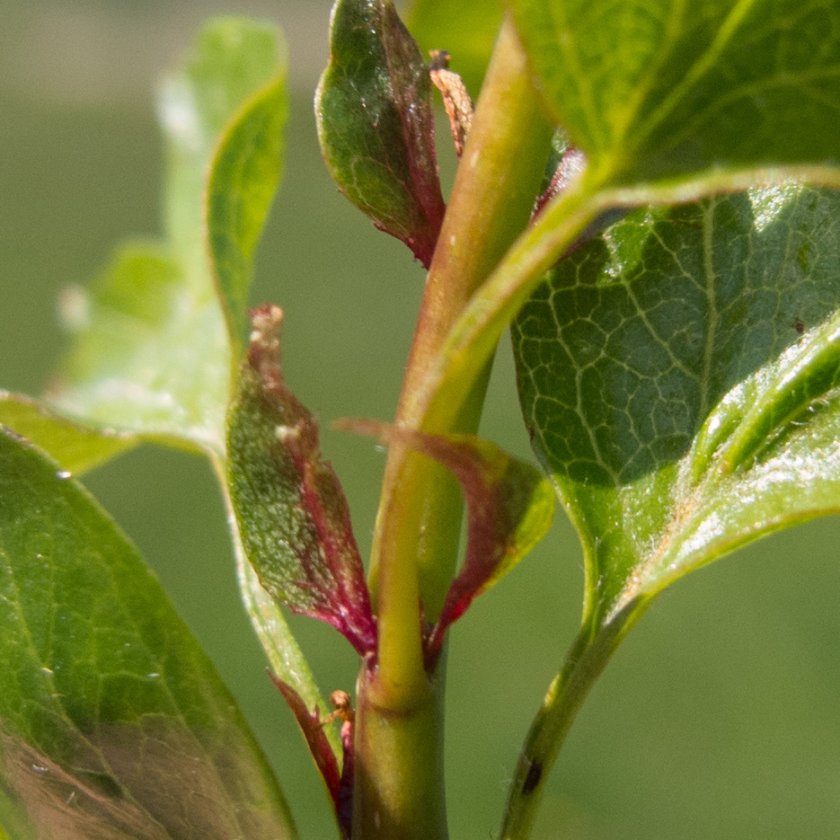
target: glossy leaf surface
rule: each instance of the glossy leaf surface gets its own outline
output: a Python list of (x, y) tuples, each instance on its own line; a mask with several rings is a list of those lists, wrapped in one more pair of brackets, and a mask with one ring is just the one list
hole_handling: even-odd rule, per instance
[(62, 370), (62, 383), (52, 396), (63, 411), (120, 429), (221, 452), (231, 355), (222, 312), (206, 253), (203, 206), (206, 176), (218, 141), (232, 117), (237, 116), (219, 148), (213, 171), (209, 223), (223, 300), (232, 324), (244, 307), (250, 258), (279, 170), (279, 140), (274, 134), (284, 114), (278, 79), (283, 75), (282, 54), (275, 29), (228, 18), (207, 24), (181, 70), (169, 79), (161, 93), (161, 116), (167, 139), (169, 164), (165, 195), (167, 242), (143, 243), (123, 248), (89, 294), (80, 291), (68, 322), (77, 334), (74, 346)]
[(644, 600), (692, 569), (761, 534), (840, 508), (840, 309), (838, 194), (789, 185), (670, 209), (636, 211), (561, 263), (525, 306), (516, 321), (514, 339), (522, 404), (535, 448), (551, 475), (581, 534), (588, 558), (588, 600), (602, 622), (635, 599)]
[(85, 427), (52, 412), (44, 405), (23, 395), (0, 391), (0, 426), (5, 426), (34, 443), (71, 473), (81, 473), (133, 447), (136, 442), (129, 435), (107, 434), (100, 430)]
[(0, 684), (0, 766), (3, 780), (0, 821), (15, 837), (108, 838), (270, 838), (295, 836), (288, 813), (266, 763), (215, 670), (173, 610), (160, 587), (138, 555), (84, 490), (31, 446), (3, 432), (0, 436)]
[(239, 376), (237, 394), (230, 411), (228, 423), (229, 490), (245, 553), (265, 589), (275, 600), (296, 612), (323, 620), (338, 629), (363, 656), (376, 652), (376, 632), (361, 560), (352, 532), (346, 500), (333, 468), (321, 459), (316, 421), (285, 385), (280, 364), (279, 333), (282, 314), (277, 307), (264, 307), (254, 312), (251, 344)]
[(445, 208), (440, 189), (434, 143), (434, 123), (431, 105), (431, 85), (425, 60), (399, 18), (391, 0), (338, 0), (333, 9), (330, 38), (330, 60), (319, 85), (316, 108), (322, 152), (334, 179), (346, 196), (372, 220), (375, 226), (404, 241), (424, 266), (430, 263)]
[(840, 108), (840, 6), (820, 0), (774, 0), (732, 3), (727, 0), (711, 0), (700, 5), (666, 0), (638, 0), (620, 5), (584, 0), (513, 0), (511, 8), (545, 100), (558, 124), (567, 129), (573, 142), (587, 153), (603, 179), (614, 182), (635, 182), (676, 178), (707, 169), (731, 170), (760, 166), (840, 163), (836, 134)]

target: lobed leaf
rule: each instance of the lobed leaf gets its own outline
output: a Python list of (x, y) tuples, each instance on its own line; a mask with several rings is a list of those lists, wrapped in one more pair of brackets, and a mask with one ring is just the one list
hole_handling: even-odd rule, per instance
[(416, 45), (400, 19), (391, 0), (339, 0), (334, 4), (330, 32), (330, 59), (319, 86), (316, 101), (319, 137), (325, 161), (341, 191), (372, 220), (375, 226), (405, 242), (419, 261), (429, 267), (445, 209), (440, 189), (434, 143), (434, 125), (428, 69)]
[(840, 508), (840, 309), (840, 225), (840, 193), (789, 185), (668, 209), (638, 210), (560, 263), (521, 311), (513, 328), (521, 402), (534, 447), (553, 479), (580, 532), (588, 558), (588, 599), (602, 623), (629, 604), (646, 599), (689, 571), (762, 534)]
[(512, 0), (513, 15), (547, 106), (604, 181), (627, 183), (680, 178), (704, 170), (732, 171), (747, 168), (809, 164), (834, 168), (840, 163), (836, 132), (840, 111), (840, 8), (820, 0), (773, 0), (733, 3), (728, 0), (710, 0), (701, 5), (667, 0), (638, 0), (622, 4), (576, 0)]
[(363, 657), (374, 654), (376, 647), (376, 626), (372, 613), (361, 559), (352, 533), (346, 500), (332, 468), (320, 458), (317, 422), (285, 385), (280, 364), (279, 335), (282, 313), (277, 307), (264, 307), (254, 312), (251, 344), (239, 374), (238, 391), (230, 410), (228, 424), (228, 484), (232, 508), (237, 520), (244, 550), (263, 586), (276, 601), (297, 612), (326, 621), (343, 634)]
[(4, 426), (31, 441), (55, 460), (59, 462), (66, 471), (73, 473), (84, 472), (133, 447), (137, 443), (131, 436), (83, 426), (51, 411), (43, 404), (23, 395), (0, 391), (0, 426)]
[(296, 836), (288, 812), (265, 761), (214, 668), (167, 601), (166, 596), (137, 553), (83, 489), (27, 443), (0, 430), (0, 724), (0, 824), (15, 837), (108, 838), (271, 838)]

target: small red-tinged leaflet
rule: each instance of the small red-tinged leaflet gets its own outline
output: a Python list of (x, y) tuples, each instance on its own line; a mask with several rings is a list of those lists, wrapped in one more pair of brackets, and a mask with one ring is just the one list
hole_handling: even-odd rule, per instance
[(452, 473), (461, 486), (467, 507), (467, 543), (466, 556), (460, 571), (450, 585), (441, 614), (426, 636), (425, 655), (427, 670), (432, 670), (438, 658), (448, 627), (465, 612), (474, 598), (489, 588), (516, 565), (545, 535), (553, 519), (555, 496), (549, 480), (533, 465), (510, 456), (492, 442), (470, 435), (434, 435), (366, 420), (347, 420), (340, 424), (342, 428), (375, 436), (389, 443), (400, 443), (436, 460)]
[(339, 189), (383, 231), (402, 240), (425, 267), (429, 268), (445, 210), (435, 151), (434, 115), (431, 103), (432, 83), (418, 46), (401, 21), (392, 0), (337, 0), (332, 13), (329, 62), (321, 79), (316, 99), (318, 131), (324, 159)]
[(361, 560), (351, 527), (347, 503), (334, 469), (321, 458), (317, 422), (285, 385), (280, 362), (280, 328), (283, 314), (278, 307), (265, 306), (253, 311), (250, 345), (239, 373), (235, 396), (228, 415), (228, 480), (232, 505), (247, 556), (264, 588), (280, 605), (331, 624), (348, 639), (361, 656), (368, 658), (375, 656), (377, 634)]
[[(353, 712), (349, 695), (343, 691), (334, 691), (329, 697), (335, 709), (322, 720), (318, 709), (309, 710), (303, 700), (292, 687), (271, 673), (271, 678), (293, 713), (331, 798), (338, 823), (344, 838), (350, 838), (352, 819), (353, 749), (352, 738)], [(337, 718), (343, 721), (341, 733), (343, 754), (341, 769), (324, 730), (325, 726)]]

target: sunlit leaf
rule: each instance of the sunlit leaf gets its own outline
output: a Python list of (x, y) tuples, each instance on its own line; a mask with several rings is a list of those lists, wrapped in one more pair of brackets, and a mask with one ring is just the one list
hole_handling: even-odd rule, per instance
[(588, 555), (588, 593), (603, 623), (637, 598), (642, 601), (691, 570), (760, 535), (840, 508), (840, 357), (840, 194), (795, 186), (714, 199), (678, 208), (636, 212), (563, 262), (520, 312), (514, 334), (522, 404), (534, 446), (550, 473), (581, 534)]
[[(279, 182), (284, 146), (284, 129), (288, 110), (285, 83), (285, 62), (272, 55), (274, 76), (269, 83), (248, 100), (225, 131), (212, 161), (206, 196), (206, 223), (209, 248), (233, 346), (239, 352), (247, 323), (248, 294), (252, 277), (254, 253)], [(265, 32), (271, 43), (275, 42), (271, 32)]]
[(319, 86), (316, 103), (320, 141), (325, 160), (338, 186), (379, 228), (405, 242), (419, 260), (428, 268), (445, 210), (440, 188), (434, 145), (434, 125), (428, 69), (416, 45), (399, 18), (391, 0), (337, 0), (333, 10), (330, 39), (330, 59)]
[(51, 397), (61, 410), (106, 426), (219, 453), (223, 450), (225, 412), (231, 365), (231, 350), (206, 248), (204, 209), (206, 176), (221, 136), (210, 192), (210, 238), (222, 296), (232, 328), (244, 309), (252, 253), (279, 171), (280, 139), (277, 135), (285, 114), (281, 90), (284, 61), (275, 28), (235, 19), (220, 19), (205, 26), (182, 69), (169, 79), (161, 92), (161, 116), (167, 139), (168, 169), (165, 198), (167, 242), (124, 246), (90, 292), (77, 291), (64, 311), (76, 338)]
[(172, 609), (160, 587), (133, 548), (79, 485), (27, 443), (0, 431), (0, 777), (0, 822), (17, 837), (94, 838), (169, 838), (294, 837), (288, 812), (266, 763), (209, 660)]
[(376, 631), (362, 564), (351, 528), (347, 504), (334, 471), (320, 456), (317, 422), (285, 385), (280, 364), (279, 332), (282, 315), (277, 307), (264, 307), (254, 312), (251, 344), (239, 376), (237, 393), (228, 420), (229, 493), (239, 526), (243, 547), (263, 586), (275, 600), (296, 612), (326, 621), (340, 631), (362, 655), (371, 655), (376, 649)]
[(780, 165), (840, 165), (837, 135), (840, 106), (840, 6), (820, 0), (777, 0), (753, 3), (712, 0), (699, 4), (654, 0), (620, 4), (575, 0), (512, 0), (515, 20), (547, 104), (558, 123), (568, 131), (573, 142), (590, 156), (593, 168), (609, 181), (634, 182), (675, 178), (705, 170), (727, 170)]
[(131, 436), (114, 433), (110, 434), (74, 423), (63, 417), (52, 412), (43, 404), (23, 395), (0, 391), (0, 424), (28, 439), (62, 465), (63, 470), (73, 473), (81, 473), (133, 447), (137, 443)]

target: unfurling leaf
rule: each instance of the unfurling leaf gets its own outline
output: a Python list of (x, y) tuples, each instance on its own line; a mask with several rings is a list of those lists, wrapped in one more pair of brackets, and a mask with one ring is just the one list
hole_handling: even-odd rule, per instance
[(445, 209), (440, 187), (434, 144), (434, 125), (429, 74), (419, 49), (399, 18), (391, 0), (338, 0), (333, 9), (330, 39), (330, 59), (319, 86), (316, 103), (320, 142), (324, 158), (340, 190), (373, 221), (375, 226), (405, 242), (419, 261), (429, 267)]
[(473, 600), (511, 570), (544, 536), (552, 521), (554, 510), (554, 492), (548, 480), (534, 466), (509, 455), (491, 442), (471, 435), (433, 435), (365, 420), (351, 420), (340, 423), (343, 428), (377, 436), (386, 442), (406, 445), (439, 462), (453, 474), (461, 486), (467, 505), (467, 542), (466, 555), (462, 568), (449, 587), (441, 613), (427, 636), (425, 654), (427, 667), (431, 670), (438, 658), (448, 627), (466, 611)]
[(589, 598), (604, 623), (638, 598), (642, 603), (682, 575), (767, 532), (840, 508), (840, 255), (840, 194), (792, 185), (667, 209), (636, 211), (562, 262), (523, 308), (515, 323), (514, 338), (522, 405), (536, 451), (550, 473), (581, 534), (587, 553)]
[(275, 600), (293, 611), (323, 620), (338, 629), (364, 657), (375, 654), (376, 630), (361, 560), (352, 532), (346, 500), (333, 469), (321, 459), (317, 423), (286, 386), (281, 370), (279, 340), (282, 312), (268, 305), (253, 312), (251, 344), (241, 368), (237, 390), (228, 418), (228, 485), (245, 552), (263, 586)]
[(233, 837), (283, 838), (296, 836), (288, 811), (267, 764), (213, 666), (170, 605), (163, 590), (133, 548), (81, 486), (29, 444), (0, 429), (0, 791), (0, 824), (15, 838), (60, 838), (68, 840), (164, 840), (175, 837), (227, 840)]

